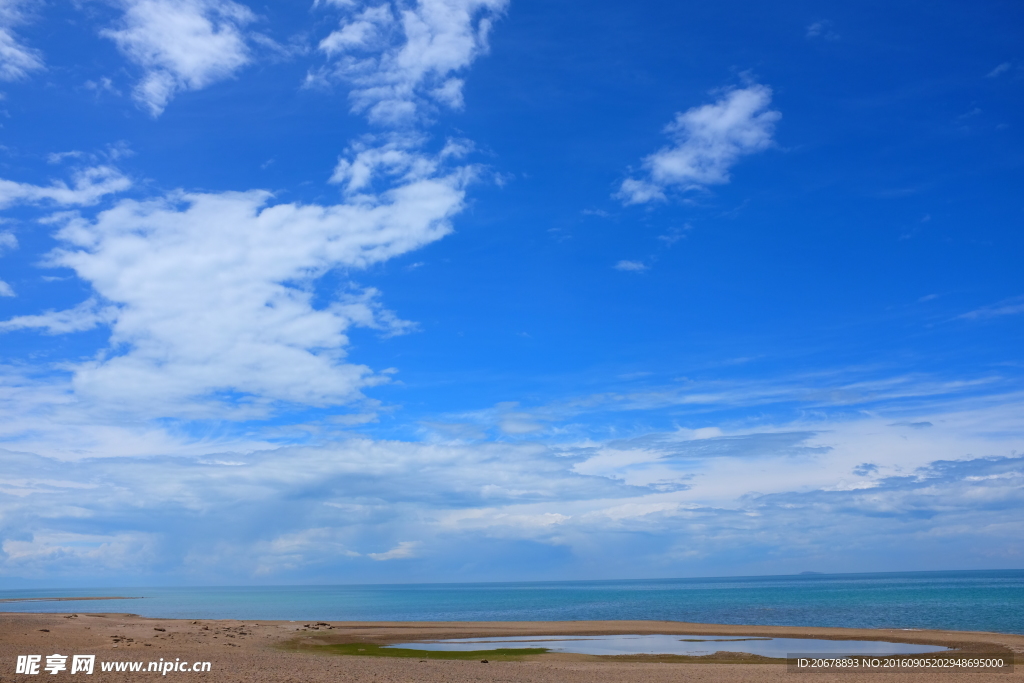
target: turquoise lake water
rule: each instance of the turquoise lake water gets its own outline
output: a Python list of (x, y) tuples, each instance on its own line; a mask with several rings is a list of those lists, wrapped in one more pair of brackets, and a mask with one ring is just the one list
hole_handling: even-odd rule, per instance
[(702, 623), (882, 628), (980, 630), (1024, 634), (1024, 570), (856, 574), (565, 582), (239, 587), (178, 587), (27, 590), (0, 590), (0, 598), (75, 596), (142, 596), (140, 600), (0, 603), (0, 612), (128, 612), (152, 617), (196, 619), (413, 621), (434, 620), (471, 621), (658, 619)]

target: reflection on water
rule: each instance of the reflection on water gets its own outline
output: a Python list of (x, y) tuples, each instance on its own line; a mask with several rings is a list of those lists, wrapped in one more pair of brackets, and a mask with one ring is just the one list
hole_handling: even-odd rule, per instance
[(468, 651), (504, 648), (546, 648), (551, 651), (595, 655), (616, 655), (649, 654), (702, 656), (721, 651), (743, 653), (783, 659), (790, 653), (812, 654), (819, 653), (854, 655), (882, 655), (921, 654), (946, 651), (946, 647), (894, 642), (732, 636), (660, 635), (546, 636), (530, 636), (470, 638), (396, 644), (387, 647), (440, 651)]

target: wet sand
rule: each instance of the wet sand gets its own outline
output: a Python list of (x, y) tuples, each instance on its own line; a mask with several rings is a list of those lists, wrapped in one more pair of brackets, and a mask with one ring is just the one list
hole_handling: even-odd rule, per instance
[[(98, 661), (211, 661), (210, 673), (170, 672), (162, 679), (266, 683), (521, 683), (611, 683), (700, 681), (704, 683), (764, 683), (801, 680), (854, 683), (996, 681), (1024, 683), (1024, 636), (992, 633), (921, 630), (886, 630), (716, 625), (647, 621), (511, 622), (314, 622), (152, 619), (128, 614), (33, 614), (0, 612), (0, 682), (35, 680), (14, 672), (17, 655), (31, 654), (95, 654)], [(790, 672), (782, 662), (732, 654), (698, 658), (646, 656), (610, 657), (552, 653), (522, 657), (516, 661), (471, 661), (339, 656), (324, 651), (323, 645), (349, 643), (384, 644), (429, 639), (529, 635), (601, 635), (606, 634), (683, 634), (881, 640), (942, 645), (968, 652), (989, 652), (1016, 656), (1017, 665), (1012, 673), (941, 670), (884, 672)], [(106, 681), (152, 680), (156, 673), (101, 673), (97, 662), (95, 674), (83, 680)], [(52, 676), (43, 671), (46, 680), (63, 680), (68, 671)]]

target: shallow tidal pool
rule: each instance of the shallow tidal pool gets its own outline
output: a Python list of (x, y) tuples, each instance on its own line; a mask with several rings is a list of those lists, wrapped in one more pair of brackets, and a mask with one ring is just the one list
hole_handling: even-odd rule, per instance
[(904, 655), (943, 652), (949, 649), (941, 646), (875, 641), (692, 635), (656, 635), (553, 636), (521, 636), (455, 639), (394, 644), (386, 647), (436, 651), (478, 651), (492, 648), (546, 648), (550, 651), (594, 655), (633, 655), (637, 654), (703, 656), (721, 651), (743, 653), (775, 658), (784, 658), (792, 654), (869, 655)]

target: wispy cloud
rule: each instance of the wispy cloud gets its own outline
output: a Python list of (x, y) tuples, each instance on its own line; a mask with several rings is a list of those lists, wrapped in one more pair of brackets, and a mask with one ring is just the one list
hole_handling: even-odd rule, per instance
[(670, 248), (680, 241), (687, 238), (687, 233), (693, 229), (693, 226), (688, 223), (681, 228), (671, 228), (664, 234), (658, 236), (657, 239), (663, 243), (665, 247)]
[(8, 332), (18, 330), (38, 329), (50, 334), (64, 334), (89, 330), (101, 324), (108, 324), (116, 320), (117, 314), (116, 308), (112, 306), (101, 306), (94, 297), (71, 309), (60, 311), (48, 311), (42, 314), (19, 316), (0, 322), (0, 332)]
[(351, 84), (352, 111), (366, 113), (370, 121), (386, 125), (407, 124), (420, 119), (437, 105), (459, 110), (463, 105), (463, 80), (457, 75), (488, 49), (488, 35), (494, 21), (506, 7), (508, 0), (417, 0), (413, 3), (389, 2), (371, 6), (360, 3), (330, 3), (346, 12), (338, 28), (320, 42), (319, 49), (329, 60), (328, 66), (309, 74), (308, 83), (336, 79)]
[(117, 169), (109, 166), (97, 166), (75, 171), (71, 187), (63, 181), (54, 181), (50, 186), (41, 186), (0, 179), (0, 208), (19, 203), (30, 203), (49, 202), (64, 206), (86, 206), (95, 204), (106, 195), (124, 191), (131, 186), (131, 181)]
[(621, 260), (612, 267), (617, 270), (628, 272), (644, 272), (649, 268), (646, 264), (640, 261), (632, 260)]
[(1024, 295), (1003, 300), (993, 305), (985, 306), (963, 314), (957, 317), (962, 319), (975, 320), (979, 320), (1024, 313)]
[(829, 20), (820, 20), (812, 23), (807, 27), (805, 36), (809, 39), (838, 40), (840, 36), (833, 29), (833, 22)]
[(402, 541), (392, 549), (382, 553), (371, 553), (367, 555), (377, 561), (383, 561), (416, 557), (418, 549), (421, 544), (416, 541)]
[[(852, 411), (886, 411), (892, 414), (903, 412), (911, 415), (927, 406), (955, 405), (978, 396), (995, 396), (996, 400), (1017, 401), (1015, 379), (993, 376), (963, 380), (944, 380), (935, 377), (912, 375), (889, 376), (839, 371), (803, 374), (780, 379), (760, 379), (697, 381), (631, 383), (617, 390), (566, 397), (536, 406), (514, 404), (518, 421), (545, 427), (541, 432), (550, 437), (562, 432), (567, 422), (579, 428), (589, 424), (604, 425), (614, 416), (654, 414), (668, 412), (676, 418), (711, 419), (713, 415), (728, 415), (752, 410), (762, 415), (791, 415), (793, 410), (829, 414), (842, 414)], [(477, 435), (501, 427), (508, 403), (500, 403), (489, 409), (463, 412), (435, 418), (432, 429), (441, 433), (444, 424), (459, 425), (462, 432), (471, 433), (468, 425), (475, 425)], [(745, 358), (727, 364), (741, 364)], [(912, 424), (904, 419), (899, 425)]]
[(7, 81), (16, 81), (26, 78), (30, 72), (42, 69), (44, 65), (40, 52), (23, 44), (13, 29), (27, 20), (23, 8), (28, 3), (21, 0), (1, 0), (0, 5), (0, 80)]
[(781, 117), (780, 112), (769, 109), (772, 92), (766, 85), (752, 85), (745, 88), (729, 90), (715, 103), (693, 108), (677, 115), (675, 120), (664, 131), (674, 142), (642, 160), (642, 166), (647, 173), (642, 178), (626, 178), (615, 196), (627, 204), (637, 204), (666, 199), (666, 191), (670, 188), (686, 191), (729, 182), (729, 169), (743, 156), (771, 148), (775, 124)]
[[(159, 572), (202, 580), (258, 580), (328, 574), (370, 579), (386, 560), (413, 561), (439, 579), (475, 560), (481, 547), (493, 543), (565, 549), (580, 564), (572, 571), (586, 577), (650, 575), (653, 566), (684, 573), (719, 570), (752, 571), (762, 566), (768, 547), (783, 571), (813, 555), (831, 553), (833, 570), (872, 561), (890, 551), (878, 545), (880, 536), (912, 550), (919, 563), (933, 561), (953, 547), (967, 548), (982, 534), (1013, 552), (1020, 550), (1024, 458), (1010, 453), (1022, 433), (1004, 430), (1013, 407), (988, 410), (919, 414), (911, 423), (930, 421), (935, 426), (923, 430), (903, 427), (883, 416), (853, 416), (734, 429), (712, 426), (577, 443), (422, 444), (354, 439), (321, 445), (198, 456), (118, 457), (69, 461), (7, 451), (0, 500), (2, 506), (0, 575), (101, 576)], [(674, 550), (682, 545), (695, 552), (683, 559)], [(515, 571), (546, 571), (551, 567), (532, 565)], [(845, 538), (841, 551), (832, 543), (837, 532)]]
[(16, 237), (11, 231), (0, 231), (0, 256), (6, 251), (16, 249), (18, 246), (18, 242)]
[(52, 164), (60, 164), (66, 159), (77, 159), (82, 157), (83, 153), (81, 151), (73, 150), (72, 151), (56, 153), (51, 153), (47, 155), (47, 163)]
[(144, 75), (134, 91), (134, 98), (149, 110), (153, 116), (159, 116), (177, 92), (202, 89), (215, 82), (228, 78), (252, 60), (242, 29), (256, 18), (248, 7), (228, 0), (123, 0), (124, 14), (119, 28), (102, 31), (103, 35), (113, 40), (125, 55), (143, 69)]
[(1012, 65), (1010, 62), (1003, 62), (995, 67), (989, 72), (986, 75), (987, 78), (995, 78), (1008, 71), (1009, 71)]

